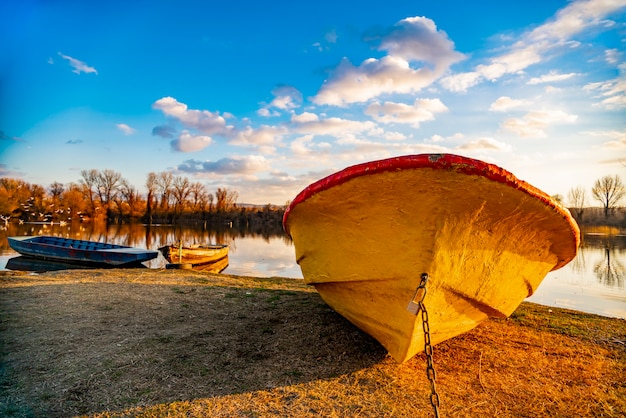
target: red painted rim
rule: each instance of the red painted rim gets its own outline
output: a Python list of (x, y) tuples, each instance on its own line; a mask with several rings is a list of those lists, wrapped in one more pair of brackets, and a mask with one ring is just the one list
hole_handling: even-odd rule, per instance
[(513, 174), (502, 168), (482, 161), (452, 154), (419, 154), (402, 156), (368, 162), (351, 166), (317, 181), (311, 184), (299, 193), (287, 208), (283, 218), (283, 227), (287, 234), (290, 235), (287, 220), (294, 207), (316, 194), (346, 182), (357, 177), (390, 171), (425, 168), (453, 171), (469, 175), (477, 175), (501, 183), (519, 190), (539, 200), (563, 217), (569, 224), (576, 241), (576, 248), (579, 243), (579, 230), (569, 211), (558, 204), (547, 194), (522, 180), (517, 179)]

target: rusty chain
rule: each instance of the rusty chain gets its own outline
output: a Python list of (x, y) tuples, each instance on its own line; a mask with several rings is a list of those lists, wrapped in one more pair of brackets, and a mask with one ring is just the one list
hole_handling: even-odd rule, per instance
[(424, 335), (424, 351), (426, 358), (426, 374), (430, 384), (431, 390), (430, 402), (434, 412), (435, 417), (439, 418), (439, 413), (440, 399), (436, 387), (436, 372), (434, 368), (433, 357), (433, 348), (431, 344), (429, 319), (427, 311), (423, 301), (424, 301), (427, 291), (426, 285), (430, 276), (426, 273), (422, 273), (420, 283), (407, 309), (411, 312), (417, 315), (421, 312), (421, 316)]

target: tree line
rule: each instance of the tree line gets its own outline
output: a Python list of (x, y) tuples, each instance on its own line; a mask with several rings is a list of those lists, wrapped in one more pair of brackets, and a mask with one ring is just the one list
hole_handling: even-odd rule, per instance
[(243, 224), (249, 226), (261, 223), (280, 224), (285, 207), (268, 204), (262, 207), (237, 205), (238, 192), (224, 188), (219, 188), (214, 192), (209, 192), (203, 183), (190, 181), (187, 177), (174, 175), (170, 172), (149, 173), (145, 182), (146, 193), (141, 193), (118, 172), (111, 170), (81, 170), (81, 180), (64, 184), (55, 181), (47, 188), (15, 178), (0, 178), (0, 215), (5, 222), (12, 218), (24, 222), (40, 222), (103, 221), (115, 223), (130, 222), (181, 224), (202, 222), (206, 224), (231, 223)]
[[(0, 219), (7, 221), (12, 218), (22, 221), (61, 222), (91, 220), (113, 222), (177, 223), (209, 223), (213, 225), (229, 222), (247, 226), (271, 225), (280, 226), (285, 207), (268, 204), (262, 207), (247, 207), (237, 204), (238, 192), (219, 187), (214, 193), (209, 192), (204, 184), (169, 172), (149, 173), (145, 182), (146, 193), (142, 194), (118, 172), (111, 170), (93, 170), (81, 170), (81, 180), (64, 184), (55, 181), (47, 188), (13, 178), (0, 178)], [(591, 202), (582, 185), (569, 190), (566, 203), (561, 195), (552, 196), (558, 201), (568, 207), (579, 224), (599, 224), (626, 226), (626, 213), (618, 205), (626, 194), (626, 187), (618, 175), (602, 177), (595, 182), (591, 190), (591, 197), (602, 204), (601, 210), (589, 206)]]
[(589, 207), (589, 199), (586, 191), (584, 187), (580, 186), (575, 187), (569, 190), (568, 195), (568, 205), (571, 212), (579, 224), (600, 224), (620, 226), (626, 226), (626, 214), (619, 206), (620, 202), (626, 194), (626, 187), (618, 175), (611, 176), (609, 175), (596, 180), (591, 190), (591, 197), (602, 204), (601, 211), (602, 215), (599, 216), (598, 211)]

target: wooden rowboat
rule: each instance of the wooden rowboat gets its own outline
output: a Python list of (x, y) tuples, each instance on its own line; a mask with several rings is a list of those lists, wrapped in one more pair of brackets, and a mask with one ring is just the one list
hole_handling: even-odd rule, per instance
[(298, 194), (286, 211), (283, 221), (285, 230), (293, 239), (297, 259), (306, 283), (314, 285), (328, 305), (380, 342), (398, 362), (404, 362), (425, 348), (421, 319), (411, 304), (423, 272), (430, 276), (424, 303), (429, 314), (430, 336), (433, 345), (468, 331), (488, 317), (508, 317), (526, 297), (532, 295), (548, 272), (562, 267), (575, 257), (580, 239), (579, 229), (569, 212), (546, 194), (499, 167), (480, 161), (450, 154), (422, 154), (387, 159), (353, 166), (313, 183)]
[(214, 245), (210, 244), (206, 245), (202, 244), (185, 246), (180, 242), (178, 243), (169, 245), (159, 248), (159, 250), (167, 260), (169, 263), (185, 264), (189, 264), (195, 267), (198, 266), (214, 263), (228, 257), (228, 245)]
[(89, 266), (120, 267), (139, 264), (157, 257), (159, 252), (144, 249), (94, 241), (81, 240), (50, 236), (24, 236), (22, 237), (8, 237), (9, 246), (22, 255), (41, 259), (65, 262)]

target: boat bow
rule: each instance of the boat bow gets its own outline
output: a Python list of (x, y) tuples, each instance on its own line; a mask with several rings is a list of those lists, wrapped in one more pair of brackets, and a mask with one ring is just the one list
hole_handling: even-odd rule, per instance
[(353, 166), (310, 185), (293, 200), (284, 217), (284, 228), (292, 238), (305, 282), (314, 285), (322, 297), (331, 307), (381, 342), (399, 362), (405, 361), (423, 348), (423, 336), (418, 318), (406, 309), (419, 283), (421, 273), (426, 272), (431, 276), (426, 303), (429, 310), (433, 345), (465, 332), (490, 316), (505, 317), (510, 315), (524, 299), (534, 292), (548, 272), (562, 267), (576, 255), (580, 237), (578, 227), (568, 211), (544, 193), (501, 168), (484, 162), (454, 155), (435, 155), (426, 154), (400, 157)]

